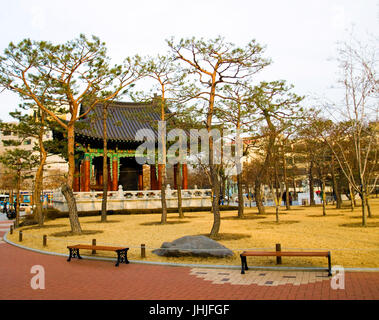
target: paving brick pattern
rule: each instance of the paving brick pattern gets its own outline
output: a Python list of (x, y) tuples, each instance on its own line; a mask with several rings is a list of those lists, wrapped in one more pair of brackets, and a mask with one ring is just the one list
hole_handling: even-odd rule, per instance
[(243, 274), (238, 270), (224, 269), (226, 270), (218, 269), (192, 268), (190, 274), (199, 278), (210, 281), (214, 284), (222, 284), (229, 283), (233, 285), (249, 285), (254, 284), (260, 286), (276, 286), (290, 284), (297, 286), (330, 280), (326, 272), (298, 271), (294, 272), (288, 271), (258, 271), (250, 270)]
[[(330, 278), (325, 278), (326, 272), (296, 272), (260, 271), (248, 270), (245, 275), (241, 275), (239, 270), (161, 266), (157, 265), (145, 265), (136, 263), (122, 264), (118, 267), (113, 266), (115, 262), (73, 259), (70, 263), (63, 257), (37, 253), (10, 245), (0, 241), (0, 300), (51, 300), (103, 300), (226, 300), (284, 300), (289, 299), (312, 300), (339, 300), (354, 299), (379, 300), (379, 273), (373, 272), (346, 272), (345, 277), (345, 290), (332, 290), (330, 283)], [(36, 275), (30, 272), (33, 265), (42, 265), (45, 271), (45, 289), (32, 289), (31, 280)], [(5, 232), (0, 232), (1, 238)]]

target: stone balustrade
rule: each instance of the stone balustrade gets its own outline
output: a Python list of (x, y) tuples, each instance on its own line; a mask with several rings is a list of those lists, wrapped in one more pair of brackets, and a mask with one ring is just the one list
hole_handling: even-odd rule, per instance
[[(124, 191), (120, 185), (118, 191), (109, 191), (107, 201), (107, 210), (114, 210), (157, 209), (161, 208), (161, 191), (159, 190)], [(211, 189), (186, 189), (182, 191), (182, 207), (211, 207)], [(103, 191), (91, 191), (89, 192), (74, 192), (78, 211), (100, 211), (101, 209)], [(68, 211), (66, 200), (60, 190), (56, 190), (53, 195), (53, 207), (59, 211), (64, 212)], [(166, 191), (166, 202), (168, 208), (177, 208), (177, 190), (172, 190), (168, 184)]]

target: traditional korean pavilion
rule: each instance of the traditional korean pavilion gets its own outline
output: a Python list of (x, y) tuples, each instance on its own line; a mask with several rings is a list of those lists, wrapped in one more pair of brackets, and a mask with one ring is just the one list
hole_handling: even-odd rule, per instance
[[(141, 165), (136, 162), (135, 155), (135, 149), (144, 141), (135, 139), (137, 130), (142, 129), (157, 136), (156, 124), (160, 117), (160, 110), (154, 103), (114, 102), (108, 106), (108, 112), (106, 124), (107, 131), (108, 181), (108, 191), (116, 191), (121, 184), (123, 190), (161, 190), (161, 165)], [(82, 191), (87, 192), (93, 190), (98, 191), (103, 189), (103, 106), (99, 103), (82, 119), (76, 125), (75, 132), (76, 152), (79, 156), (76, 162), (76, 170), (73, 189), (74, 192)], [(184, 163), (182, 169), (182, 188), (188, 190), (187, 167)], [(174, 172), (174, 188), (176, 189), (176, 176)], [(82, 105), (81, 114), (86, 111)], [(176, 165), (173, 170), (176, 172)]]

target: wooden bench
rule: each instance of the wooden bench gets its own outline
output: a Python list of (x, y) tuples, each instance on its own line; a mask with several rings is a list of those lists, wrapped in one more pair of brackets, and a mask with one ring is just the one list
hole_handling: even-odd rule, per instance
[(247, 262), (246, 257), (249, 256), (273, 256), (280, 257), (284, 256), (293, 257), (327, 257), (328, 259), (328, 276), (332, 276), (331, 269), (331, 255), (329, 251), (321, 252), (307, 252), (301, 251), (297, 252), (293, 251), (288, 252), (280, 251), (245, 251), (240, 254), (241, 260), (241, 274), (245, 274), (245, 270), (248, 270)]
[(71, 258), (75, 258), (82, 259), (82, 258), (79, 253), (80, 248), (81, 249), (86, 250), (90, 250), (111, 251), (115, 251), (117, 254), (117, 261), (115, 265), (115, 266), (119, 266), (119, 263), (123, 263), (128, 264), (129, 262), (127, 258), (127, 252), (130, 248), (120, 247), (104, 246), (92, 245), (88, 245), (78, 244), (80, 245), (66, 246), (69, 250), (69, 257), (67, 261), (71, 261)]

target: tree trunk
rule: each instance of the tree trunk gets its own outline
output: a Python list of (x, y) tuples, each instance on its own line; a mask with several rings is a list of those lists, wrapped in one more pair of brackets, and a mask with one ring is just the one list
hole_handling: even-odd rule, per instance
[(224, 173), (221, 178), (221, 197), (225, 202), (226, 196), (226, 177)]
[(161, 167), (161, 182), (162, 180), (161, 189), (161, 201), (162, 209), (161, 220), (161, 224), (166, 224), (167, 222), (167, 213), (166, 194), (166, 168), (165, 164), (162, 164)]
[(228, 207), (230, 204), (230, 184), (228, 180), (227, 179), (226, 185), (227, 201)]
[[(221, 220), (220, 219), (219, 205), (220, 191), (220, 184), (218, 176), (217, 168), (214, 161), (214, 153), (213, 138), (209, 135), (209, 164), (211, 177), (212, 189), (212, 210), (214, 218), (213, 225), (210, 234), (210, 238), (214, 238), (218, 235), (220, 227)], [(207, 117), (206, 128), (209, 134), (212, 128), (212, 122), (213, 112), (216, 90), (216, 85), (215, 74), (213, 74), (212, 79), (212, 87), (211, 85), (209, 104)]]
[(20, 193), (21, 175), (21, 169), (18, 169), (17, 172), (17, 182), (16, 199), (16, 209), (15, 207), (16, 214), (16, 218), (15, 222), (16, 224), (16, 228), (20, 227), (19, 226), (20, 220), (20, 209), (19, 211), (20, 205)]
[(178, 210), (179, 218), (184, 218), (184, 216), (182, 206), (182, 164), (179, 162), (177, 165), (176, 175), (177, 187), (177, 192), (178, 206)]
[(107, 152), (108, 154), (107, 145), (107, 125), (106, 121), (107, 119), (107, 105), (104, 105), (103, 108), (103, 190), (102, 201), (101, 218), (101, 222), (106, 222), (107, 220), (107, 203), (108, 183), (109, 185), (108, 178), (108, 157)]
[(372, 218), (371, 212), (371, 208), (369, 202), (369, 198), (370, 197), (366, 196), (366, 204), (368, 216), (368, 218)]
[(285, 185), (286, 195), (286, 210), (290, 210), (291, 209), (290, 205), (289, 190), (289, 184), (287, 180), (287, 167), (285, 155), (284, 148), (284, 141), (283, 144), (282, 152), (283, 170), (283, 176)]
[(313, 171), (313, 161), (310, 162), (309, 173), (309, 184), (310, 202), (310, 206), (314, 206), (315, 205), (314, 194), (314, 186)]
[[(279, 183), (278, 170), (277, 163), (276, 160), (274, 165), (275, 167), (275, 189), (276, 189), (274, 197), (275, 197), (275, 202), (276, 222), (279, 223), (279, 210), (281, 199), (281, 190), (279, 190)], [(287, 204), (289, 200), (289, 198), (288, 197), (286, 200)], [(288, 192), (288, 189), (286, 189), (286, 192)], [(274, 195), (274, 192), (273, 193)]]
[(280, 196), (279, 198), (276, 194), (275, 197), (275, 210), (276, 218), (276, 222), (279, 223), (279, 210)]
[(331, 168), (332, 181), (333, 187), (333, 191), (335, 196), (336, 204), (336, 209), (341, 209), (342, 205), (342, 201), (340, 191), (338, 182), (336, 177), (334, 161), (334, 157), (332, 157)]
[(41, 200), (41, 195), (43, 187), (43, 171), (47, 156), (47, 153), (45, 149), (43, 144), (44, 124), (44, 112), (41, 111), (41, 126), (39, 132), (39, 139), (38, 144), (39, 142), (40, 159), (40, 163), (36, 173), (35, 179), (34, 190), (34, 197), (38, 200), (35, 202), (36, 212), (36, 221), (41, 228), (44, 223), (44, 218), (42, 205)]
[[(212, 165), (210, 169), (211, 169), (212, 192), (213, 197), (212, 202), (212, 210), (214, 218), (213, 226), (212, 227), (210, 234), (210, 238), (216, 238), (218, 235), (220, 227), (221, 220), (220, 217), (219, 207), (220, 189), (220, 185), (217, 172), (215, 165)], [(213, 152), (213, 147), (212, 149), (212, 154)]]
[(349, 187), (349, 191), (351, 206), (351, 211), (354, 211), (355, 206), (355, 202), (354, 200), (355, 196), (354, 194), (350, 183), (348, 183)]
[(249, 185), (248, 190), (249, 202), (249, 206), (251, 209), (252, 205), (252, 197), (251, 188)]
[(75, 159), (74, 154), (75, 156), (75, 138), (74, 133), (75, 135), (75, 130), (74, 123), (69, 123), (67, 129), (67, 137), (68, 157), (68, 167), (67, 186), (72, 189), (73, 185), (75, 170)]
[(338, 202), (336, 194), (337, 193), (336, 189), (337, 189), (336, 185), (336, 181), (333, 171), (331, 172), (332, 178), (332, 190), (333, 190), (332, 194), (333, 198), (332, 203), (333, 205), (335, 201), (336, 207), (336, 209), (340, 209), (340, 207), (338, 207)]
[(64, 196), (67, 202), (69, 213), (69, 217), (71, 228), (72, 233), (77, 234), (81, 234), (82, 232), (79, 221), (76, 203), (72, 190), (75, 171), (75, 160), (74, 155), (75, 149), (74, 124), (73, 122), (68, 124), (67, 130), (68, 148), (68, 160), (69, 168), (68, 172), (67, 183), (63, 184), (61, 189)]
[[(257, 200), (257, 204), (258, 210), (260, 214), (265, 214), (264, 209), (262, 201), (262, 197), (260, 187), (262, 184), (262, 180), (267, 177), (267, 172), (268, 168), (272, 165), (272, 153), (274, 149), (277, 136), (276, 128), (275, 127), (271, 120), (270, 113), (266, 110), (265, 109), (263, 113), (265, 118), (265, 119), (270, 132), (269, 139), (266, 151), (266, 157), (264, 162), (259, 172), (256, 177), (256, 181), (255, 186), (258, 193), (260, 199), (260, 203), (259, 204)], [(257, 187), (257, 185), (259, 187), (259, 191)]]
[(256, 180), (255, 183), (254, 189), (256, 205), (258, 209), (258, 213), (261, 214), (265, 214), (265, 208), (263, 204), (263, 202), (261, 190), (261, 182)]
[[(296, 182), (295, 171), (295, 167), (293, 164), (292, 169), (292, 182), (294, 193), (293, 198), (294, 202), (295, 200), (297, 201), (298, 199), (296, 187)], [(294, 164), (294, 159), (293, 162)]]
[(363, 189), (361, 194), (362, 204), (361, 208), (362, 212), (362, 226), (366, 226), (367, 219), (367, 215), (366, 198), (366, 194), (364, 190)]
[(37, 171), (36, 177), (34, 193), (37, 200), (35, 203), (35, 209), (36, 207), (34, 219), (38, 224), (41, 228), (43, 226), (44, 222), (43, 205), (41, 201), (42, 189), (42, 178), (38, 172)]
[(36, 212), (36, 216), (35, 214), (36, 221), (40, 227), (42, 227), (44, 223), (44, 219), (42, 207), (41, 199), (43, 180), (43, 170), (47, 155), (45, 150), (40, 149), (41, 152), (40, 157), (40, 164), (37, 170), (35, 180), (34, 193), (37, 201), (35, 202)]
[(82, 230), (79, 222), (77, 210), (76, 201), (71, 187), (66, 184), (63, 184), (61, 188), (61, 192), (65, 197), (66, 198), (69, 212), (69, 221), (70, 219), (71, 232), (74, 234), (78, 234), (78, 235), (82, 233)]
[[(238, 197), (238, 218), (244, 218), (244, 201), (242, 183), (242, 175), (241, 171), (237, 169), (238, 174), (237, 175), (237, 179)], [(240, 165), (239, 166), (240, 168)]]
[(362, 226), (366, 226), (367, 218), (367, 208), (366, 203), (367, 205), (367, 201), (368, 193), (367, 195), (366, 185), (365, 185), (363, 176), (360, 171), (359, 180), (361, 188), (360, 189), (361, 202), (362, 206)]
[(325, 188), (326, 186), (325, 179), (323, 176), (322, 181), (322, 198), (323, 212), (323, 216), (326, 216), (326, 199)]

